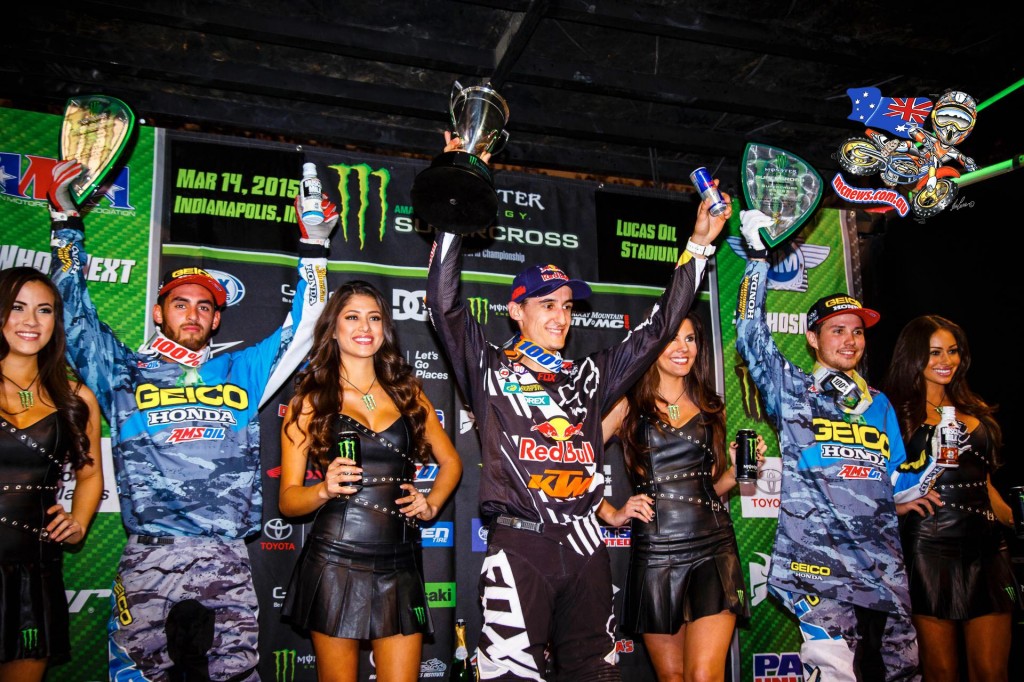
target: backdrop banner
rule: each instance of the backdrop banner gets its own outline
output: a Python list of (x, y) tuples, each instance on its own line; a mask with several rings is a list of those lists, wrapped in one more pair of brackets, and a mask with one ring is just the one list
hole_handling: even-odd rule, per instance
[[(373, 283), (390, 300), (402, 347), (464, 462), (463, 482), (438, 519), (423, 527), (423, 563), (435, 633), (424, 641), (420, 678), (445, 680), (454, 650), (454, 619), (466, 619), (469, 650), (476, 648), (481, 617), (476, 583), (488, 539), (477, 510), (481, 452), (472, 414), (462, 399), (427, 317), (423, 301), (432, 229), (414, 218), (409, 194), (413, 179), (430, 162), (144, 128), (123, 169), (83, 209), (88, 238), (90, 292), (103, 318), (131, 348), (146, 337), (156, 279), (165, 269), (190, 264), (213, 271), (229, 290), (229, 304), (214, 342), (218, 352), (244, 347), (264, 337), (282, 322), (294, 297), (297, 233), (293, 203), (304, 163), (315, 163), (326, 194), (339, 206), (340, 224), (332, 238), (328, 277), (330, 289), (356, 277)], [(642, 319), (668, 282), (672, 266), (690, 233), (696, 210), (694, 196), (497, 170), (498, 213), (494, 225), (466, 237), (462, 284), (464, 299), (492, 342), (503, 343), (514, 331), (506, 309), (512, 277), (528, 264), (554, 263), (592, 284), (594, 295), (576, 308), (565, 356), (575, 358), (620, 342)], [(312, 519), (283, 517), (278, 508), (281, 416), (293, 390), (290, 382), (261, 409), (263, 526), (248, 544), (260, 606), (261, 678), (270, 682), (316, 680), (315, 659), (308, 635), (281, 620), (281, 604)], [(57, 152), (60, 118), (0, 108), (6, 136), (0, 147), (0, 267), (27, 264), (47, 271), (49, 258), (45, 189)], [(125, 537), (119, 519), (107, 441), (104, 451), (107, 488), (102, 510), (81, 551), (69, 553), (65, 566), (72, 613), (73, 661), (48, 672), (48, 680), (86, 681), (106, 678), (106, 628), (111, 584)], [(730, 498), (744, 565), (750, 565), (755, 618), (749, 630), (740, 631), (740, 666), (730, 665), (730, 679), (770, 679), (799, 673), (796, 630), (764, 595), (764, 573), (774, 528), (773, 469), (768, 467), (756, 495)], [(823, 212), (784, 251), (789, 255), (772, 270), (783, 293), (771, 297), (780, 346), (799, 362), (803, 311), (821, 291), (846, 288), (844, 254), (837, 213)], [(735, 236), (720, 247), (701, 294), (700, 313), (722, 337), (713, 339), (717, 355), (725, 348), (719, 389), (727, 393), (730, 431), (751, 426), (773, 443), (733, 348), (732, 308), (743, 262)], [(640, 637), (620, 631), (617, 643), (625, 680), (643, 682), (655, 680)], [(602, 529), (611, 555), (618, 613), (632, 539), (628, 527)], [(618, 506), (631, 494), (618, 445), (612, 444), (605, 461), (606, 497)], [(417, 486), (426, 493), (436, 478), (437, 466), (425, 465), (417, 473)], [(376, 680), (371, 651), (363, 648), (361, 680)], [(306, 482), (316, 484), (318, 473), (309, 470)]]

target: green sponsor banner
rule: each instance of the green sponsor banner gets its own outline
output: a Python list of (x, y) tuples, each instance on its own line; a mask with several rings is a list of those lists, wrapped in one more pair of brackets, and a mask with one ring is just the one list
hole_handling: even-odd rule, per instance
[[(781, 469), (777, 439), (764, 411), (763, 404), (735, 347), (736, 333), (734, 322), (738, 287), (746, 265), (737, 216), (730, 223), (716, 260), (719, 297), (728, 434), (732, 440), (739, 429), (754, 429), (768, 444), (767, 458), (756, 486), (746, 486), (730, 502), (741, 560), (751, 597), (752, 615), (749, 627), (739, 630), (741, 680), (753, 680), (755, 661), (764, 681), (779, 677), (791, 680), (794, 652), (798, 652), (801, 639), (795, 619), (767, 594), (767, 577), (777, 521)], [(814, 363), (804, 336), (806, 311), (816, 299), (837, 291), (848, 292), (846, 248), (840, 211), (820, 209), (796, 236), (774, 250), (767, 299), (767, 319), (777, 346), (790, 361), (808, 371)]]
[[(142, 344), (146, 321), (152, 205), (155, 130), (142, 127), (130, 154), (80, 209), (85, 221), (88, 253), (91, 257), (86, 273), (90, 294), (102, 318), (130, 348)], [(53, 165), (57, 160), (62, 117), (0, 107), (0, 129), (4, 130), (0, 147), (0, 269), (25, 265), (48, 271), (50, 266), (50, 224), (46, 198)], [(63, 568), (69, 603), (72, 659), (65, 664), (49, 668), (47, 681), (84, 682), (107, 678), (107, 622), (110, 611), (111, 586), (125, 539), (117, 504), (116, 489), (110, 462), (109, 431), (104, 422), (104, 499), (84, 544), (67, 552)], [(59, 501), (69, 510), (74, 483), (73, 475), (68, 474)]]

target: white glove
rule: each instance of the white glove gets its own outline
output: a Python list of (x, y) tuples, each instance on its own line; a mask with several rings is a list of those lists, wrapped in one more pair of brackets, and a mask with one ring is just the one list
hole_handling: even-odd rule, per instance
[(756, 210), (744, 210), (740, 212), (741, 228), (741, 232), (749, 249), (756, 251), (765, 251), (766, 247), (763, 242), (759, 233), (760, 228), (770, 226), (774, 222), (771, 218), (760, 211)]
[(51, 215), (54, 220), (66, 220), (66, 216), (79, 216), (71, 194), (71, 187), (73, 183), (81, 174), (84, 167), (74, 159), (57, 162), (52, 170), (52, 180), (47, 192), (47, 197), (50, 208)]
[(302, 220), (301, 195), (297, 195), (294, 201), (295, 211), (301, 240), (307, 242), (317, 242), (326, 243), (339, 220), (338, 208), (324, 194), (321, 204), (321, 208), (325, 219), (317, 225), (308, 225)]

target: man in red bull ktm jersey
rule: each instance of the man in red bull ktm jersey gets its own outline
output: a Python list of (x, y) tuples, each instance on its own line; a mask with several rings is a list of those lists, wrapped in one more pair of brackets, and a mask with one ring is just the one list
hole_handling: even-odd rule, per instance
[(693, 235), (677, 265), (670, 284), (648, 317), (618, 345), (573, 362), (560, 357), (571, 322), (573, 301), (589, 297), (591, 288), (553, 265), (530, 266), (514, 278), (508, 310), (520, 331), (501, 347), (486, 342), (483, 330), (459, 296), (461, 236), (438, 232), (428, 270), (427, 307), (458, 382), (473, 411), (480, 437), (483, 467), (480, 486), (481, 513), (490, 523), (489, 545), (479, 578), (484, 620), (477, 654), (481, 680), (544, 680), (546, 648), (552, 655), (559, 680), (617, 680), (610, 564), (596, 516), (616, 526), (625, 524), (630, 514), (604, 503), (602, 414), (638, 379), (676, 330), (694, 301), (714, 241), (732, 211), (712, 219), (706, 202), (699, 207)]

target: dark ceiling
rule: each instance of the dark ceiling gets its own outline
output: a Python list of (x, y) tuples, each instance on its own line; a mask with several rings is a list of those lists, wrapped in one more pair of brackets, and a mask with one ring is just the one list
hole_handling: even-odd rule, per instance
[[(937, 96), (949, 88), (964, 90), (982, 102), (1023, 78), (1018, 20), (978, 6), (949, 3), (913, 5), (872, 1), (836, 3), (818, 0), (693, 2), (584, 0), (445, 0), (287, 1), (80, 0), (18, 4), (25, 16), (7, 15), (5, 59), (0, 64), (0, 105), (60, 114), (68, 96), (98, 92), (125, 99), (150, 126), (247, 136), (319, 146), (430, 157), (440, 151), (452, 82), (475, 86), (489, 80), (511, 106), (510, 142), (496, 164), (635, 179), (654, 186), (688, 184), (689, 171), (706, 164), (730, 188), (739, 182), (738, 165), (747, 141), (775, 144), (803, 157), (828, 178), (837, 167), (830, 154), (842, 139), (862, 129), (851, 120), (846, 88), (875, 85), (887, 96)], [(1024, 135), (1009, 110), (1024, 103), (1024, 88), (980, 113), (974, 135), (961, 146), (983, 166), (1024, 151)]]

